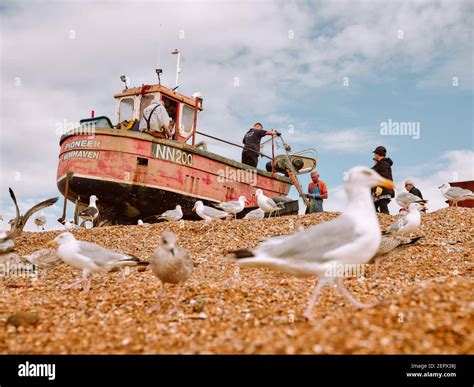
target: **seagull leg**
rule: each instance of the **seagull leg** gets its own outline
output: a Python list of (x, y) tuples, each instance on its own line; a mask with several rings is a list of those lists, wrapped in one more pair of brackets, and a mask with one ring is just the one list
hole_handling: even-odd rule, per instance
[(152, 307), (148, 309), (148, 313), (152, 313), (157, 311), (160, 310), (161, 306), (161, 299), (165, 291), (165, 284), (163, 283), (161, 283), (161, 288), (158, 296), (159, 300), (157, 304), (156, 304)]
[(63, 290), (67, 290), (72, 289), (76, 287), (81, 283), (83, 282), (83, 278), (81, 277), (80, 279), (68, 285), (62, 287)]
[(337, 277), (336, 282), (339, 293), (348, 299), (355, 308), (361, 309), (370, 308), (375, 306), (379, 303), (378, 301), (373, 303), (367, 304), (361, 302), (354, 298), (351, 293), (347, 290), (343, 284), (343, 278), (341, 277)]
[(84, 289), (84, 292), (88, 293), (91, 287), (91, 277), (87, 278), (87, 274), (86, 277), (85, 276), (84, 280), (86, 283), (86, 285)]
[(306, 309), (304, 313), (304, 317), (309, 321), (313, 321), (312, 312), (315, 304), (320, 294), (321, 290), (326, 284), (329, 280), (326, 278), (318, 278), (317, 283), (314, 287), (309, 301)]
[(181, 286), (177, 285), (177, 288), (175, 297), (175, 301), (174, 306), (167, 311), (167, 313), (171, 314), (175, 313), (178, 309), (179, 300), (181, 293)]

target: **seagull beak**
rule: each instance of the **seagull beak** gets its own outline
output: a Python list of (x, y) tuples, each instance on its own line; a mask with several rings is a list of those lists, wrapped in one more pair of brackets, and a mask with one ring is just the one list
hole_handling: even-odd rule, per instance
[(379, 185), (387, 189), (394, 189), (395, 187), (395, 186), (394, 182), (388, 179), (382, 179), (381, 181), (380, 179)]

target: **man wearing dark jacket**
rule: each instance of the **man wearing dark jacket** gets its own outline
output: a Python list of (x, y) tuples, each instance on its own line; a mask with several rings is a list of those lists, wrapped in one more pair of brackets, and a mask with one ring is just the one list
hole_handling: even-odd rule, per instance
[(261, 123), (255, 123), (253, 128), (249, 129), (245, 135), (243, 140), (244, 148), (242, 155), (242, 163), (249, 165), (253, 167), (257, 167), (258, 161), (258, 157), (260, 153), (260, 146), (261, 140), (264, 136), (269, 135), (274, 136), (278, 136), (281, 134), (279, 132), (272, 130), (264, 130)]
[(417, 196), (421, 199), (424, 199), (420, 190), (414, 186), (414, 184), (412, 180), (407, 180), (405, 183), (405, 189), (410, 193)]
[[(391, 168), (394, 162), (389, 158), (385, 157), (387, 152), (386, 148), (382, 146), (379, 146), (373, 151), (375, 164), (372, 168), (383, 177), (393, 181), (392, 172)], [(372, 190), (376, 211), (381, 213), (390, 214), (389, 212), (388, 205), (393, 197), (395, 196), (395, 191), (392, 189), (388, 189), (380, 187), (376, 187), (376, 188)]]

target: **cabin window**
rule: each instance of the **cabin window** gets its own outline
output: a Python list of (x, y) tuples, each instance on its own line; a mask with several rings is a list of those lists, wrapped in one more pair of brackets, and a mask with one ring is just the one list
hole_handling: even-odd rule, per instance
[(180, 125), (180, 132), (181, 132), (186, 135), (190, 133), (193, 129), (194, 119), (194, 108), (192, 108), (188, 106), (183, 104), (182, 107), (183, 107), (182, 114), (182, 119)]
[(120, 101), (119, 116), (119, 122), (122, 122), (126, 120), (132, 120), (133, 118), (133, 114), (134, 102), (133, 98), (125, 98)]

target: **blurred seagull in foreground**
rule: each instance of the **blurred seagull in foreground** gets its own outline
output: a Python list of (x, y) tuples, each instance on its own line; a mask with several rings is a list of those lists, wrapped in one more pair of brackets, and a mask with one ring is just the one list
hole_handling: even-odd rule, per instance
[(157, 219), (163, 219), (169, 221), (178, 221), (182, 219), (183, 215), (182, 209), (180, 205), (177, 205), (175, 209), (166, 211), (157, 217)]
[(247, 213), (243, 219), (252, 220), (260, 220), (264, 218), (265, 213), (259, 208), (256, 209), (251, 211)]
[(216, 206), (229, 214), (234, 215), (234, 218), (236, 218), (236, 215), (244, 210), (247, 200), (245, 196), (240, 196), (237, 201), (233, 201), (223, 202), (216, 204)]
[(459, 201), (470, 200), (474, 200), (474, 194), (472, 191), (458, 187), (451, 187), (449, 183), (446, 183), (438, 187), (441, 191), (444, 197), (450, 201), (454, 202), (455, 206), (457, 207)]
[(388, 234), (407, 235), (417, 230), (421, 223), (421, 215), (419, 211), (422, 207), (419, 203), (415, 202), (410, 204), (408, 208), (408, 213), (398, 219), (389, 226), (382, 234)]
[(257, 188), (256, 192), (257, 202), (260, 209), (265, 213), (269, 213), (269, 218), (273, 212), (276, 212), (281, 210), (282, 208), (276, 204), (276, 202), (271, 198), (264, 195), (262, 190)]
[(96, 203), (98, 199), (95, 195), (91, 195), (89, 199), (89, 206), (79, 213), (79, 218), (80, 216), (83, 220), (83, 221), (80, 226), (84, 226), (87, 221), (91, 221), (94, 227), (94, 220), (98, 217), (99, 213)]
[(49, 248), (44, 249), (40, 249), (35, 251), (27, 256), (21, 257), (25, 259), (30, 263), (39, 267), (52, 267), (62, 263), (61, 259), (57, 254), (56, 250)]
[(65, 290), (75, 288), (82, 282), (86, 282), (85, 292), (90, 291), (91, 281), (89, 274), (95, 272), (104, 271), (108, 271), (125, 266), (143, 266), (149, 263), (140, 261), (138, 258), (132, 256), (107, 249), (97, 244), (84, 241), (79, 241), (75, 239), (74, 235), (69, 232), (64, 232), (58, 236), (52, 241), (48, 243), (48, 246), (54, 246), (54, 242), (58, 245), (57, 254), (66, 264), (82, 270), (83, 274), (79, 280), (63, 288)]
[(38, 231), (42, 231), (44, 230), (44, 226), (46, 223), (46, 218), (42, 213), (40, 210), (37, 215), (34, 218), (34, 222), (37, 227), (38, 227)]
[(371, 307), (376, 304), (364, 304), (354, 298), (350, 292), (344, 287), (343, 277), (337, 275), (337, 266), (349, 264), (364, 264), (370, 261), (379, 248), (381, 237), (380, 229), (370, 192), (371, 187), (381, 186), (390, 189), (394, 189), (394, 183), (368, 168), (359, 166), (352, 168), (349, 172), (345, 187), (348, 200), (343, 213), (336, 219), (313, 226), (289, 236), (284, 236), (268, 239), (252, 250), (239, 250), (232, 252), (227, 257), (237, 262), (240, 266), (259, 267), (265, 267), (297, 276), (306, 277), (315, 275), (319, 277), (317, 284), (314, 288), (304, 315), (308, 320), (312, 320), (312, 310), (322, 288), (327, 284), (335, 282), (340, 293), (344, 296), (357, 308)]
[[(161, 243), (155, 250), (150, 262), (150, 267), (153, 273), (161, 282), (161, 290), (159, 295), (160, 299), (165, 291), (165, 287), (166, 283), (178, 285), (186, 281), (192, 274), (194, 267), (193, 261), (189, 255), (188, 251), (181, 247), (177, 246), (177, 238), (175, 234), (169, 230), (165, 230), (161, 237)], [(161, 305), (160, 300), (155, 306), (149, 309), (149, 313), (159, 310)], [(182, 287), (178, 286), (176, 297), (176, 304), (179, 303), (179, 299), (181, 288)], [(176, 306), (169, 311), (170, 312), (176, 309)]]

